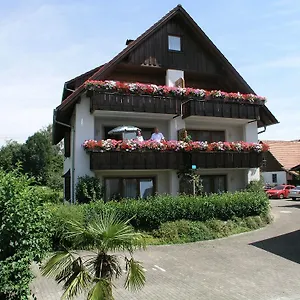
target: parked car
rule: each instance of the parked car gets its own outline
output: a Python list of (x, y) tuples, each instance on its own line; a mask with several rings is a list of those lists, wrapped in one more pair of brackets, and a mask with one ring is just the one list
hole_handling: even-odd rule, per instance
[(290, 190), (289, 193), (288, 197), (292, 199), (293, 200), (297, 200), (297, 198), (300, 198), (300, 186), (296, 186), (296, 187)]
[(278, 185), (266, 191), (267, 194), (269, 198), (273, 198), (282, 199), (287, 198), (289, 195), (290, 190), (295, 188), (295, 186), (291, 185), (286, 185), (282, 184), (284, 185)]

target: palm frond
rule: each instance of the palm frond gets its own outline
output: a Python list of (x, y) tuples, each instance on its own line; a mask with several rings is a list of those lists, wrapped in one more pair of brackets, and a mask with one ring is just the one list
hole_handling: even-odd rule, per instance
[(139, 262), (134, 260), (133, 258), (129, 259), (125, 258), (127, 274), (124, 286), (126, 290), (127, 289), (132, 291), (136, 291), (142, 288), (146, 282), (145, 273), (143, 269), (142, 264)]
[(92, 281), (92, 277), (86, 269), (83, 263), (81, 258), (78, 254), (67, 251), (62, 252), (58, 252), (51, 257), (41, 268), (41, 272), (43, 276), (53, 277), (59, 283), (64, 281), (64, 286), (65, 291), (61, 299), (73, 299), (77, 295), (78, 295), (89, 287)]
[(88, 300), (112, 300), (114, 299), (112, 295), (112, 285), (110, 281), (105, 279), (99, 279), (95, 284), (88, 294), (87, 299)]
[(72, 267), (73, 262), (76, 260), (77, 256), (76, 254), (68, 251), (59, 251), (52, 255), (41, 267), (41, 272), (43, 276), (52, 277), (54, 277), (58, 281), (61, 275), (62, 274), (68, 272)]
[(68, 224), (68, 229), (64, 234), (65, 238), (73, 241), (71, 242), (78, 247), (80, 249), (93, 249), (95, 246), (95, 241), (94, 236), (87, 228), (88, 226), (84, 223), (77, 221), (69, 221)]
[(140, 233), (136, 233), (133, 228), (133, 227), (128, 224), (129, 220), (125, 221), (119, 217), (117, 213), (113, 211), (107, 211), (101, 213), (96, 220), (89, 224), (87, 229), (94, 237), (96, 241), (98, 249), (102, 249), (106, 251), (121, 251), (125, 250), (131, 252), (136, 249), (145, 248), (145, 241)]
[(117, 255), (111, 255), (103, 252), (99, 252), (97, 256), (90, 259), (85, 262), (87, 269), (91, 272), (93, 272), (94, 276), (99, 279), (111, 279), (113, 278), (118, 279), (122, 274), (122, 269), (120, 265), (120, 262)]
[(65, 291), (62, 296), (62, 299), (72, 299), (76, 296), (77, 296), (81, 293), (86, 290), (90, 287), (92, 283), (92, 279), (93, 279), (89, 273), (86, 269), (80, 258), (78, 258), (73, 264), (72, 272), (71, 274), (65, 282), (63, 288), (64, 286)]

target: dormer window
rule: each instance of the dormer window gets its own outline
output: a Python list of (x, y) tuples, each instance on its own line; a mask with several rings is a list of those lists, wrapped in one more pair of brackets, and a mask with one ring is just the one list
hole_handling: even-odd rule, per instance
[(181, 37), (177, 36), (169, 35), (168, 38), (168, 49), (172, 51), (179, 51), (177, 52), (181, 51)]

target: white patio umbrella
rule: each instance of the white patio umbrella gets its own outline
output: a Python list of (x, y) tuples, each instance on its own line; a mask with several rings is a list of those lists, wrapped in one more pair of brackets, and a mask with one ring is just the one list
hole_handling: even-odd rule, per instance
[(113, 129), (108, 132), (109, 135), (113, 135), (122, 134), (122, 138), (123, 140), (134, 139), (136, 136), (136, 132), (141, 130), (140, 129), (140, 128), (133, 126), (129, 126), (121, 125), (123, 126), (119, 126)]
[(136, 132), (142, 130), (139, 128), (134, 126), (130, 126), (122, 125), (123, 126), (119, 126), (113, 129), (108, 132), (109, 135), (119, 134), (127, 132)]

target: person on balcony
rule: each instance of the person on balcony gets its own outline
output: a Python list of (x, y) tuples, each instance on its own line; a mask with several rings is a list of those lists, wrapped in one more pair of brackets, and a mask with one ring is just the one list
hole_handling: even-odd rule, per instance
[(187, 143), (192, 141), (192, 139), (190, 135), (189, 136), (187, 130), (184, 129), (182, 132), (181, 139), (181, 141), (183, 141)]
[(136, 140), (137, 140), (141, 142), (145, 141), (144, 140), (144, 139), (140, 130), (137, 131)]
[(151, 136), (151, 140), (154, 141), (160, 142), (165, 140), (164, 136), (163, 135), (159, 130), (158, 127), (156, 127), (154, 128), (154, 132)]

